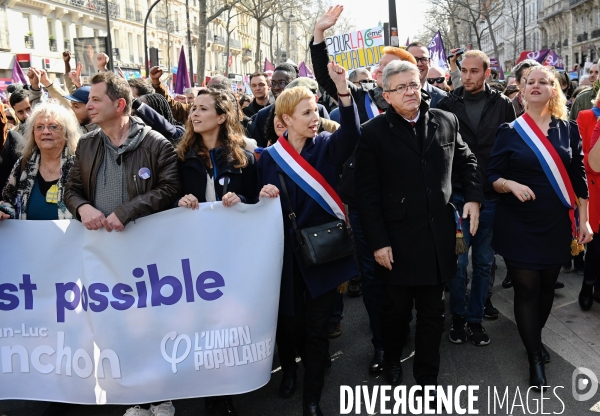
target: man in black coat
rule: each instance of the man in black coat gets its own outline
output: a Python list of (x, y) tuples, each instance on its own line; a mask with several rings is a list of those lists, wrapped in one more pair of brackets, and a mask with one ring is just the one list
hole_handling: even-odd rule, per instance
[(419, 386), (436, 385), (440, 362), (439, 351), (444, 319), (444, 285), (454, 275), (456, 268), (456, 226), (453, 207), (449, 204), (452, 191), (451, 177), (454, 173), (460, 180), (465, 194), (464, 217), (470, 216), (472, 233), (476, 232), (480, 206), (483, 199), (482, 187), (475, 157), (458, 134), (458, 121), (454, 115), (435, 109), (429, 109), (428, 103), (421, 100), (418, 68), (413, 64), (403, 61), (394, 61), (387, 65), (383, 73), (384, 98), (390, 105), (385, 113), (364, 124), (356, 155), (355, 198), (359, 217), (366, 240), (377, 262), (376, 271), (377, 277), (383, 280), (385, 288), (381, 312), (384, 353), (384, 375), (390, 384), (399, 384), (402, 378), (400, 360), (405, 333), (399, 330), (408, 324), (409, 314), (414, 302), (417, 312), (413, 373)]

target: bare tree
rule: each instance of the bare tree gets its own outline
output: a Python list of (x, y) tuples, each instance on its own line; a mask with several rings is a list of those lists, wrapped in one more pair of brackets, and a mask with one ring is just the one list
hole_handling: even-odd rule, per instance
[[(205, 77), (206, 53), (208, 24), (215, 19), (222, 13), (230, 8), (230, 5), (226, 3), (218, 8), (209, 0), (199, 0), (199, 37), (197, 49), (198, 60), (197, 65), (197, 78), (199, 83), (202, 83)], [(208, 15), (209, 11), (213, 11), (212, 14)]]
[(260, 54), (262, 41), (262, 34), (261, 27), (266, 20), (271, 18), (280, 13), (289, 12), (294, 9), (307, 3), (309, 0), (240, 0), (240, 6), (246, 14), (256, 21), (257, 29), (256, 35), (255, 66), (256, 71), (260, 70), (261, 58)]
[(504, 39), (512, 47), (512, 64), (515, 64), (517, 57), (517, 52), (520, 46), (521, 41), (518, 37), (520, 29), (520, 13), (522, 0), (505, 0), (505, 9), (504, 13), (505, 17), (505, 23), (507, 26), (508, 32), (513, 35)]
[(237, 29), (237, 25), (232, 27), (232, 22), (234, 18), (241, 14), (240, 8), (234, 8), (239, 2), (239, 0), (235, 0), (229, 4), (230, 8), (222, 13), (227, 13), (225, 29), (227, 35), (226, 44), (226, 49), (225, 54), (227, 57), (227, 61), (225, 67), (225, 75), (229, 74), (230, 45), (231, 34)]

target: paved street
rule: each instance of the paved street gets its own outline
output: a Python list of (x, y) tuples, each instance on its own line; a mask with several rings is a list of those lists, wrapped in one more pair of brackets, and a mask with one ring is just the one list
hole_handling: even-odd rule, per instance
[[(451, 320), (447, 314), (441, 350), (441, 361), (440, 385), (480, 385), (476, 407), (480, 414), (517, 415), (541, 414), (540, 393), (531, 393), (527, 401), (528, 366), (526, 354), (519, 338), (512, 311), (512, 289), (503, 289), (500, 284), (506, 273), (504, 265), (500, 259), (493, 302), (502, 314), (498, 320), (483, 323), (492, 340), (488, 347), (476, 347), (472, 344), (454, 345), (447, 338)], [(600, 398), (600, 392), (587, 402), (575, 402), (571, 392), (572, 373), (576, 367), (583, 366), (600, 375), (600, 304), (595, 304), (591, 312), (583, 313), (576, 302), (582, 276), (575, 273), (561, 275), (559, 279), (567, 286), (557, 292), (553, 311), (543, 335), (544, 342), (551, 355), (552, 362), (545, 367), (550, 385), (565, 387), (544, 393), (543, 412), (549, 414), (577, 415), (596, 414), (589, 410)], [(361, 298), (346, 298), (343, 335), (331, 342), (330, 350), (334, 360), (332, 368), (328, 373), (322, 403), (325, 415), (340, 415), (340, 385), (366, 385), (371, 387), (384, 384), (382, 377), (369, 375), (366, 371), (372, 353), (367, 316)], [(239, 413), (244, 416), (301, 416), (301, 387), (292, 399), (284, 400), (277, 395), (281, 374), (276, 355), (272, 379), (264, 388), (234, 398)], [(41, 414), (46, 405), (31, 402), (5, 401), (0, 403), (0, 416), (35, 416)], [(65, 416), (122, 416), (128, 406), (73, 406)], [(176, 415), (205, 415), (202, 399), (175, 400)], [(413, 385), (411, 352), (415, 349), (413, 338), (405, 351), (404, 379), (407, 385)], [(501, 398), (508, 386), (508, 399), (500, 409), (497, 401), (495, 413), (492, 405), (488, 411), (488, 385), (493, 391), (494, 385)], [(363, 404), (361, 414), (381, 414), (378, 405), (373, 413), (366, 412)]]

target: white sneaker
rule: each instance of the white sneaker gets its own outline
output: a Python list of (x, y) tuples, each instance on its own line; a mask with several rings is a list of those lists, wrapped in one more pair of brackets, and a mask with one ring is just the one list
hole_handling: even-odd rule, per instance
[(140, 408), (139, 404), (138, 406), (132, 407), (128, 409), (127, 410), (124, 415), (125, 416), (152, 416), (152, 415), (151, 411), (146, 409)]
[(174, 416), (175, 414), (175, 409), (171, 401), (167, 401), (157, 406), (151, 405), (150, 408), (150, 414), (154, 416)]

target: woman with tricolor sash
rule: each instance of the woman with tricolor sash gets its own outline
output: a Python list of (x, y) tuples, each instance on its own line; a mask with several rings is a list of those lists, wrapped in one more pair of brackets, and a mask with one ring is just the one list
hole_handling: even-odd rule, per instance
[[(324, 383), (324, 373), (329, 361), (327, 336), (329, 319), (334, 307), (336, 287), (359, 274), (352, 256), (339, 259), (309, 267), (304, 261), (290, 216), (294, 218), (299, 229), (321, 225), (333, 221), (345, 222), (345, 211), (337, 192), (338, 176), (343, 164), (352, 153), (357, 144), (360, 134), (359, 118), (346, 81), (346, 70), (334, 63), (329, 63), (328, 71), (337, 88), (341, 120), (339, 129), (333, 134), (326, 132), (318, 133), (319, 115), (314, 93), (303, 87), (296, 87), (284, 90), (276, 100), (276, 116), (288, 130), (273, 145), (263, 152), (257, 166), (260, 197), (278, 197), (280, 190), (290, 196), (281, 200), (284, 224), (285, 239), (277, 336), (278, 349), (283, 375), (280, 393), (281, 397), (291, 397), (295, 391), (296, 381), (296, 352), (301, 356), (304, 369), (303, 414), (312, 416), (323, 415), (319, 403)], [(285, 189), (281, 184), (282, 179), (285, 183)]]
[[(543, 365), (551, 360), (541, 341), (541, 332), (551, 311), (554, 297), (554, 286), (563, 263), (568, 262), (572, 253), (578, 252), (593, 236), (588, 221), (588, 191), (579, 131), (576, 123), (567, 121), (566, 100), (552, 71), (545, 67), (535, 67), (528, 74), (523, 95), (526, 106), (526, 112), (512, 123), (501, 125), (491, 156), (487, 173), (489, 181), (500, 195), (495, 221), (492, 245), (496, 252), (503, 256), (514, 285), (514, 309), (518, 330), (528, 354), (531, 386), (538, 389), (548, 385)], [(579, 206), (578, 215), (573, 214), (575, 206)]]

